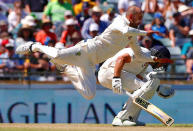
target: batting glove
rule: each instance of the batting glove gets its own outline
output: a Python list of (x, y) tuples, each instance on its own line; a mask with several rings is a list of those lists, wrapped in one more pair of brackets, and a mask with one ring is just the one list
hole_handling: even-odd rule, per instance
[(121, 79), (120, 77), (113, 77), (112, 82), (112, 88), (113, 92), (119, 94), (123, 94), (122, 84)]
[(155, 77), (157, 74), (157, 72), (152, 72), (154, 71), (150, 72), (144, 77), (148, 80), (152, 80), (151, 79), (155, 78)]

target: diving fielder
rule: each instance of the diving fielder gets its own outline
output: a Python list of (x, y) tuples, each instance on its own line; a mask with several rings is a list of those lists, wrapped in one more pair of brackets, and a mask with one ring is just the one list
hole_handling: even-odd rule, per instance
[(52, 47), (44, 46), (37, 42), (29, 42), (25, 44), (21, 45), (16, 49), (16, 53), (21, 54), (29, 54), (30, 52), (34, 52), (38, 51), (47, 55), (51, 60), (51, 62), (63, 68), (65, 64), (71, 65), (75, 65), (75, 69), (71, 68), (69, 69), (74, 71), (70, 73), (72, 77), (70, 78), (75, 87), (83, 97), (87, 99), (91, 99), (95, 96), (96, 88), (96, 80), (94, 72), (95, 68), (95, 64), (100, 63), (111, 57), (120, 50), (124, 48), (128, 45), (133, 49), (135, 53), (135, 57), (142, 61), (148, 61), (150, 62), (159, 61), (159, 59), (152, 57), (146, 57), (141, 50), (137, 44), (136, 46), (137, 36), (140, 35), (149, 35), (156, 32), (152, 31), (148, 31), (148, 32), (136, 29), (141, 22), (143, 17), (142, 12), (138, 7), (134, 6), (129, 8), (126, 14), (117, 17), (111, 25), (100, 35), (92, 39), (88, 39), (87, 41), (81, 41), (76, 45), (70, 48), (64, 49), (57, 49)]
[[(149, 63), (141, 60), (137, 58), (135, 58), (135, 54), (133, 50), (130, 48), (125, 48), (120, 51), (114, 56), (105, 61), (101, 67), (98, 73), (98, 80), (100, 84), (107, 88), (112, 89), (114, 93), (121, 94), (125, 91), (126, 91), (132, 94), (131, 96), (126, 103), (123, 108), (114, 119), (112, 123), (112, 125), (117, 126), (131, 126), (144, 124), (137, 121), (138, 118), (141, 110), (141, 108), (140, 108), (134, 104), (131, 97), (136, 97), (140, 96), (145, 99), (147, 100), (151, 99), (158, 87), (160, 83), (159, 79), (155, 77), (151, 77), (155, 74), (154, 70), (160, 68), (164, 69), (165, 71), (168, 65), (169, 64), (153, 63)], [(153, 56), (160, 58), (166, 58), (170, 59), (170, 53), (166, 47), (162, 46), (155, 46), (149, 51), (148, 49), (140, 47), (143, 53), (146, 57), (152, 58), (150, 57)], [(159, 95), (165, 98), (169, 98), (170, 97), (174, 94), (174, 90), (170, 88), (161, 86), (159, 90), (160, 90)]]

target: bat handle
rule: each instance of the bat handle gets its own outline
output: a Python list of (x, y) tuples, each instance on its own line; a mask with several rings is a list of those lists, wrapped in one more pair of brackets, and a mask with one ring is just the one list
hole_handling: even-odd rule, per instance
[(126, 96), (127, 94), (133, 101), (136, 97), (137, 99), (137, 96), (133, 96), (133, 94), (129, 93), (131, 92), (125, 91)]
[[(131, 92), (125, 91), (126, 96), (127, 95), (133, 100), (138, 97), (141, 97), (144, 93), (144, 92), (140, 90), (136, 92), (136, 90), (133, 94), (129, 93)], [(135, 95), (135, 93), (136, 93), (136, 94)]]
[(132, 98), (133, 98), (132, 94), (130, 92), (126, 91), (125, 90), (125, 94)]

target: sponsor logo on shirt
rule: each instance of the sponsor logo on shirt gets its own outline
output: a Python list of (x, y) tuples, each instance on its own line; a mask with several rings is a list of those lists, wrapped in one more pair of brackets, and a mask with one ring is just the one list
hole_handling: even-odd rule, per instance
[(80, 50), (79, 52), (78, 52), (74, 55), (79, 56), (81, 55), (81, 54)]

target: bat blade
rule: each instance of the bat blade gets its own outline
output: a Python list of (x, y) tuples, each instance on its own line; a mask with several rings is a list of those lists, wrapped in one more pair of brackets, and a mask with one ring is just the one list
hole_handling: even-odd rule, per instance
[(138, 97), (134, 99), (133, 102), (135, 104), (143, 109), (152, 115), (159, 120), (164, 124), (167, 126), (171, 126), (174, 122), (174, 119), (168, 115), (156, 106), (151, 103), (140, 97)]

